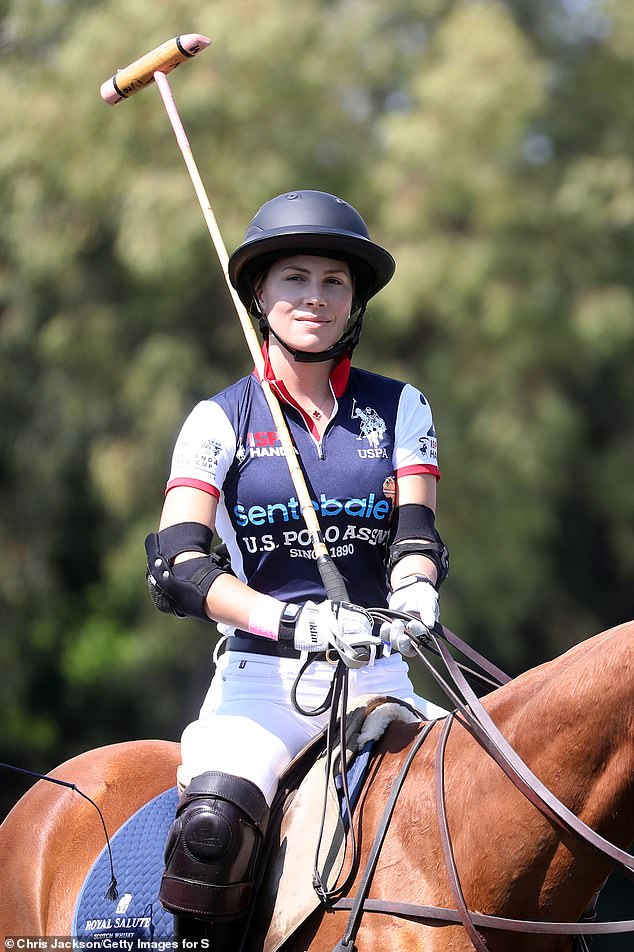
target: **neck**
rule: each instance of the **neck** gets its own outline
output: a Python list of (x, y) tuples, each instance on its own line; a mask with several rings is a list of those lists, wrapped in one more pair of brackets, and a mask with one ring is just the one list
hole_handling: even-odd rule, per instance
[[(521, 754), (537, 775), (572, 811), (599, 833), (623, 849), (627, 849), (634, 836), (634, 749), (631, 738), (634, 719), (634, 694), (632, 683), (634, 648), (634, 623), (629, 623), (599, 635), (577, 646), (549, 665), (536, 668), (500, 690), (498, 699), (516, 697), (517, 711), (505, 726), (505, 732), (512, 744), (516, 740)], [(525, 844), (517, 847), (514, 859), (519, 866), (523, 848), (525, 861), (529, 863), (531, 851), (525, 843), (540, 844), (545, 853), (547, 840), (554, 857), (546, 875), (541, 874), (541, 899), (561, 918), (561, 904), (571, 904), (565, 914), (577, 914), (574, 903), (590, 897), (607, 875), (608, 865), (573, 839), (566, 839), (534, 811), (529, 810), (522, 831)], [(554, 854), (556, 842), (563, 839), (567, 848)]]
[(276, 378), (283, 381), (289, 391), (296, 399), (307, 398), (317, 404), (331, 393), (329, 380), (335, 360), (313, 363), (296, 362), (290, 353), (283, 348), (274, 338), (269, 337), (269, 358), (272, 369)]

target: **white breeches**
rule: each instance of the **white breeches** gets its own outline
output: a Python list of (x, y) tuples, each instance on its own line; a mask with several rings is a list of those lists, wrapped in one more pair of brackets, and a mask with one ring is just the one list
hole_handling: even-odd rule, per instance
[[(219, 658), (214, 676), (198, 718), (185, 729), (181, 742), (182, 763), (178, 771), (179, 786), (184, 787), (196, 776), (211, 770), (224, 772), (246, 778), (258, 786), (270, 804), (276, 791), (279, 777), (298, 752), (327, 725), (328, 713), (313, 717), (301, 716), (292, 706), (290, 693), (301, 664), (300, 660), (272, 657), (228, 650)], [(406, 664), (400, 655), (395, 653), (371, 666), (349, 671), (348, 701), (352, 702), (361, 695), (390, 695), (411, 703), (428, 718), (443, 717), (446, 711), (415, 695)], [(316, 708), (324, 701), (334, 673), (334, 666), (324, 661), (315, 661), (304, 673), (296, 696), (303, 708)]]

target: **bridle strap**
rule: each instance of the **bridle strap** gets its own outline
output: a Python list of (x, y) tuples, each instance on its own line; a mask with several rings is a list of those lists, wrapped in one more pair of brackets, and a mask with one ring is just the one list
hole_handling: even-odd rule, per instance
[(330, 905), (332, 910), (351, 911), (346, 932), (332, 952), (350, 952), (355, 948), (353, 942), (364, 912), (387, 914), (420, 922), (462, 925), (477, 952), (489, 952), (488, 946), (475, 927), (486, 928), (522, 934), (555, 935), (609, 935), (634, 931), (634, 920), (558, 922), (513, 919), (473, 912), (467, 907), (461, 887), (449, 836), (444, 796), (444, 759), (446, 744), (454, 717), (453, 712), (445, 720), (438, 740), (435, 773), (435, 795), (442, 844), (449, 881), (456, 909), (367, 898), (369, 885), (405, 775), (428, 732), (435, 722), (428, 722), (415, 743), (395, 782), (380, 824), (364, 876), (354, 900), (345, 896)]
[[(602, 935), (634, 932), (634, 920), (621, 920), (609, 922), (551, 922), (511, 919), (469, 911), (469, 915), (475, 926), (508, 932), (544, 935)], [(463, 925), (459, 912), (455, 909), (379, 899), (365, 898), (362, 904), (362, 912), (386, 914), (428, 924)], [(356, 898), (346, 897), (336, 901), (330, 908), (336, 911), (350, 911), (356, 903)], [(349, 952), (351, 947), (338, 945), (334, 948), (339, 952), (340, 948)]]
[(315, 852), (312, 885), (322, 903), (327, 904), (344, 891), (349, 884), (356, 864), (358, 847), (353, 824), (349, 826), (352, 858), (349, 872), (344, 881), (338, 886), (337, 882), (343, 870), (343, 865), (339, 868), (334, 885), (330, 890), (325, 883), (319, 869), (319, 858), (323, 840), (327, 811), (328, 787), (332, 774), (337, 720), (339, 725), (339, 751), (343, 801), (351, 818), (352, 810), (347, 779), (348, 766), (346, 762), (346, 721), (349, 671), (343, 661), (339, 659), (332, 682), (334, 688), (327, 729), (324, 795), (322, 805), (320, 825)]
[[(470, 679), (479, 683), (482, 688), (488, 691), (495, 689), (511, 681), (511, 677), (448, 629), (442, 628), (443, 636), (446, 641), (482, 670), (476, 670), (458, 662), (460, 669), (466, 673)], [(376, 622), (382, 622), (400, 619), (407, 625), (415, 616), (406, 612), (401, 612), (385, 609), (371, 609), (370, 613)], [(417, 650), (419, 658), (428, 668), (430, 673), (450, 699), (455, 700), (450, 687), (430, 664), (420, 650)], [(441, 656), (431, 635), (421, 636), (420, 644), (436, 656)]]
[(436, 812), (446, 870), (453, 899), (462, 924), (477, 952), (488, 952), (488, 948), (483, 938), (477, 931), (470, 912), (467, 906), (458, 873), (449, 832), (444, 791), (445, 761), (446, 746), (449, 734), (454, 718), (454, 713), (450, 713), (446, 718), (439, 736), (436, 751), (434, 774), (435, 798)]
[(513, 749), (496, 726), (488, 713), (465, 679), (447, 648), (434, 636), (435, 643), (448, 670), (469, 706), (460, 703), (460, 709), (473, 735), (527, 799), (548, 818), (564, 830), (575, 835), (606, 857), (629, 878), (634, 878), (634, 856), (611, 843), (587, 825), (563, 804), (536, 776)]
[[(359, 927), (370, 885), (395, 807), (399, 795), (414, 758), (424, 742), (435, 721), (429, 721), (423, 727), (409, 751), (393, 784), (385, 806), (357, 893), (350, 906), (351, 912), (344, 935), (332, 952), (343, 952), (354, 948), (354, 938)], [(338, 900), (330, 908), (341, 908), (340, 903), (348, 900)]]
[(442, 636), (448, 643), (459, 650), (462, 654), (481, 668), (500, 686), (510, 682), (513, 678), (483, 656), (476, 650), (444, 626), (440, 626), (442, 629)]
[[(426, 921), (463, 925), (477, 952), (488, 952), (488, 947), (475, 927), (496, 929), (518, 933), (553, 935), (595, 935), (634, 932), (634, 920), (602, 922), (549, 922), (511, 919), (472, 912), (467, 907), (461, 887), (449, 834), (444, 797), (444, 757), (448, 735), (456, 715), (455, 711), (446, 718), (438, 741), (435, 771), (435, 798), (442, 845), (451, 891), (457, 908), (453, 910), (437, 907), (369, 899), (367, 894), (400, 790), (413, 759), (435, 721), (428, 722), (414, 743), (392, 787), (360, 886), (354, 899), (344, 897), (330, 905), (333, 910), (351, 910), (345, 934), (332, 952), (352, 952), (363, 912), (379, 912), (420, 921)], [(442, 660), (462, 699), (427, 660), (417, 645), (417, 653), (437, 682), (456, 706), (461, 724), (487, 752), (531, 804), (562, 829), (575, 835), (603, 855), (630, 877), (634, 874), (634, 857), (603, 838), (576, 816), (534, 775), (497, 728), (466, 680), (459, 664), (438, 638), (443, 639), (480, 664), (483, 659), (476, 652), (470, 653), (463, 642), (439, 624), (431, 635), (432, 649)], [(487, 663), (484, 669), (503, 684), (511, 678)], [(389, 613), (382, 611), (374, 613), (385, 618)]]

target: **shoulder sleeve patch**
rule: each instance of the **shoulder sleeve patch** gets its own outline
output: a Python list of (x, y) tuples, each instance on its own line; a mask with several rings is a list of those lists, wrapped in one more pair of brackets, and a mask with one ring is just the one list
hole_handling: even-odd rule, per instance
[(407, 383), (401, 394), (397, 415), (393, 464), (396, 471), (411, 470), (414, 466), (419, 471), (438, 472), (438, 445), (430, 405), (422, 393)]
[(227, 470), (235, 455), (236, 449), (236, 438), (232, 427), (223, 409), (213, 399), (200, 403), (193, 409), (183, 425), (177, 439), (173, 453), (169, 484), (173, 485), (177, 481), (196, 481), (207, 483), (217, 490), (221, 489)]

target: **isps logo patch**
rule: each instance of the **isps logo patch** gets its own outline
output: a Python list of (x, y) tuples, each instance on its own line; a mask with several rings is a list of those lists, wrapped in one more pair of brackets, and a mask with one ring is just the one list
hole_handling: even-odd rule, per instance
[(285, 451), (277, 431), (255, 431), (247, 433), (245, 444), (240, 443), (236, 454), (239, 461), (241, 462), (247, 458), (256, 458), (278, 456), (285, 456)]

